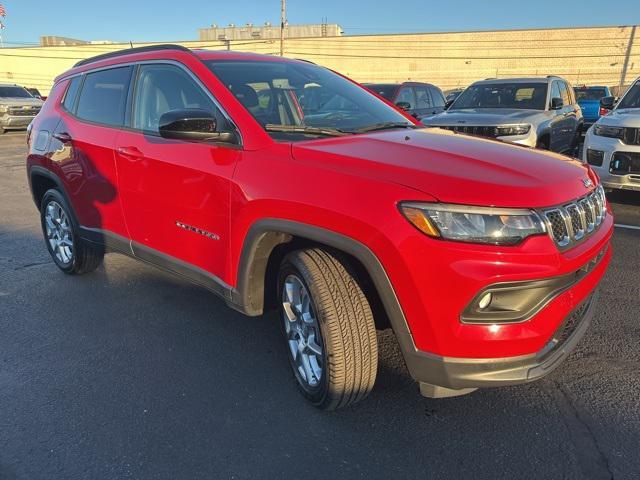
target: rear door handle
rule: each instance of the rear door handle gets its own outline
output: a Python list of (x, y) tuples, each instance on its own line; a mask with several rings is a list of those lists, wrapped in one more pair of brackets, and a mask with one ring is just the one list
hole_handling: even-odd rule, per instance
[(55, 133), (51, 136), (59, 141), (65, 144), (71, 142), (72, 138), (68, 133), (64, 132), (58, 132), (60, 133)]
[(118, 147), (117, 152), (124, 157), (128, 158), (129, 160), (134, 161), (142, 159), (143, 155), (141, 151), (135, 147)]

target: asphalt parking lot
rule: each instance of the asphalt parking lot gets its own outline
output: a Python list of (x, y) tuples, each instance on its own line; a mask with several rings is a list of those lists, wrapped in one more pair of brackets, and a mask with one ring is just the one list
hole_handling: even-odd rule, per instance
[[(422, 398), (406, 372), (390, 331), (379, 333), (380, 363), (377, 384), (371, 396), (355, 407), (334, 413), (322, 413), (307, 405), (297, 391), (287, 363), (275, 315), (249, 319), (231, 310), (209, 292), (123, 256), (109, 255), (95, 274), (79, 277), (63, 276), (52, 263), (41, 238), (38, 215), (27, 186), (24, 163), (25, 133), (15, 132), (0, 137), (0, 479), (135, 479), (356, 478), (435, 478), (640, 479), (640, 281), (640, 229), (615, 228), (613, 262), (601, 288), (601, 302), (589, 333), (565, 364), (545, 380), (529, 385), (479, 391), (464, 397), (435, 400)], [(640, 194), (611, 194), (618, 224), (640, 227)]]

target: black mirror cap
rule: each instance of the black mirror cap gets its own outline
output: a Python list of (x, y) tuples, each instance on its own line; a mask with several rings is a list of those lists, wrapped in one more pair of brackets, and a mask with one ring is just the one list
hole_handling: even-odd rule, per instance
[(454, 103), (455, 99), (450, 99), (445, 102), (444, 109), (447, 110), (448, 110), (453, 103)]
[(397, 107), (404, 111), (409, 111), (411, 108), (411, 106), (409, 102), (400, 101), (396, 103), (396, 105)]
[(605, 109), (610, 110), (614, 108), (616, 102), (615, 101), (615, 97), (611, 96), (607, 96), (609, 97), (604, 97), (600, 99), (600, 106)]
[(562, 98), (558, 97), (553, 97), (551, 100), (551, 108), (552, 110), (556, 110), (561, 108), (564, 106)]
[(217, 122), (213, 114), (207, 110), (199, 109), (179, 109), (166, 112), (160, 117), (159, 124), (159, 132), (162, 138), (204, 142), (207, 141), (216, 142), (235, 143), (236, 139), (232, 132), (221, 132), (217, 131)]

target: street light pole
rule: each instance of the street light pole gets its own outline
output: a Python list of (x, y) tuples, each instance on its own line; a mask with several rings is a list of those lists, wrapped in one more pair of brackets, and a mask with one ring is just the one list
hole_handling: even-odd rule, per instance
[(286, 20), (286, 0), (281, 0), (281, 13), (280, 36), (280, 56), (284, 56), (284, 31)]

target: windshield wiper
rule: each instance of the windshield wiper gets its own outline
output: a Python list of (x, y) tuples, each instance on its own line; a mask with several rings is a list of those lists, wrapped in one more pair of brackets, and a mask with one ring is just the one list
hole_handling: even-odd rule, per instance
[(419, 128), (419, 126), (413, 124), (401, 122), (384, 122), (359, 128), (355, 130), (349, 131), (352, 133), (364, 133), (368, 132), (388, 129), (399, 128)]
[(264, 128), (268, 131), (275, 132), (298, 133), (319, 135), (328, 136), (343, 136), (352, 133), (333, 128), (298, 125), (270, 124), (266, 124)]

